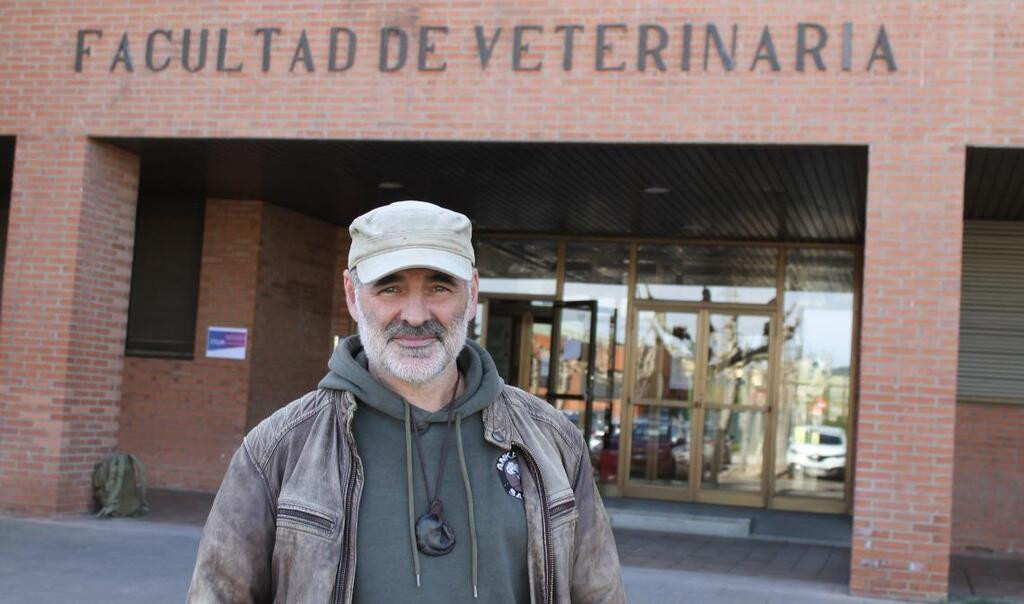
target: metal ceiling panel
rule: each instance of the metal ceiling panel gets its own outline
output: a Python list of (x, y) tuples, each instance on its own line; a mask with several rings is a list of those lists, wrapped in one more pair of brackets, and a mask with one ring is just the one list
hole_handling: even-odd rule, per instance
[(967, 154), (967, 163), (965, 183), (965, 202), (964, 217), (968, 220), (1024, 220), (1024, 149), (1016, 148), (969, 148)]
[[(341, 225), (367, 209), (399, 199), (426, 199), (470, 214), (478, 231), (716, 239), (743, 241), (803, 241), (857, 243), (863, 241), (867, 166), (866, 147), (812, 146), (378, 141), (223, 140), (201, 141), (140, 139), (115, 141), (143, 154), (143, 193), (200, 181), (208, 197), (266, 200)], [(202, 158), (206, 170), (198, 170), (193, 162), (177, 162), (182, 157)], [(398, 189), (380, 188), (380, 183), (401, 183)]]

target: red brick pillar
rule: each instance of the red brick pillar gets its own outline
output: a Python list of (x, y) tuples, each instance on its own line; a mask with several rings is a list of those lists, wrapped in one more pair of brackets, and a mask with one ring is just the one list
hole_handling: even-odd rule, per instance
[(860, 405), (857, 426), (856, 470), (851, 588), (855, 594), (929, 600), (943, 599), (947, 592), (951, 529), (952, 487), (956, 393), (965, 148), (941, 144), (883, 144), (870, 147), (861, 347)]
[(84, 510), (90, 505), (92, 464), (115, 448), (123, 363), (139, 170), (138, 156), (106, 144), (75, 136), (28, 136), (17, 138), (0, 327), (0, 509), (35, 515)]

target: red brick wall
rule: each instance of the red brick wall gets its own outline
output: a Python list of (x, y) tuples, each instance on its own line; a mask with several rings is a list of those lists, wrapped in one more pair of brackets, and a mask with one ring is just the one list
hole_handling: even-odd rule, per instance
[(938, 599), (946, 594), (950, 542), (959, 310), (963, 191), (966, 158), (962, 148), (941, 144), (889, 144), (870, 147), (861, 351), (861, 374), (857, 442), (851, 588), (862, 594)]
[[(133, 358), (127, 360), (119, 446), (140, 456), (149, 470), (151, 483), (156, 486), (207, 491), (216, 490), (230, 457), (246, 431), (273, 411), (315, 387), (325, 372), (332, 339), (332, 326), (338, 319), (334, 309), (337, 227), (276, 206), (260, 202), (208, 200), (205, 222), (195, 356), (192, 361)], [(249, 352), (246, 362), (204, 358), (206, 331), (209, 325), (250, 328)]]
[(18, 137), (7, 246), (9, 262), (5, 270), (0, 335), (0, 509), (40, 514), (84, 509), (90, 504), (92, 464), (113, 450), (116, 443), (118, 404), (120, 400), (139, 163), (136, 155), (78, 136)]
[[(146, 465), (151, 483), (156, 486), (205, 491), (215, 490), (219, 485), (228, 461), (241, 441), (244, 432), (249, 396), (258, 265), (264, 203), (255, 201), (208, 200), (205, 215), (194, 360), (172, 360), (129, 357), (126, 362), (119, 439), (120, 449), (137, 454)], [(205, 358), (206, 330), (210, 326), (250, 328), (249, 352), (245, 361)]]
[[(938, 598), (946, 589), (944, 556), (950, 544), (956, 337), (963, 158), (967, 145), (1024, 146), (1024, 120), (1015, 119), (1024, 103), (1024, 49), (1017, 34), (1024, 26), (1021, 2), (846, 0), (814, 3), (777, 0), (620, 3), (588, 0), (514, 0), (494, 4), (465, 0), (443, 3), (357, 1), (328, 7), (318, 3), (183, 2), (70, 0), (62, 2), (14, 3), (0, 14), (0, 46), (8, 50), (0, 64), (0, 131), (18, 136), (31, 159), (17, 159), (11, 243), (2, 309), (18, 309), (30, 284), (52, 275), (40, 288), (71, 305), (69, 277), (51, 263), (62, 251), (43, 257), (28, 254), (28, 241), (46, 241), (28, 199), (74, 196), (76, 159), (65, 162), (65, 141), (101, 136), (600, 141), (617, 142), (870, 144), (871, 151), (864, 291), (864, 325), (855, 516), (853, 589), (862, 593)], [(630, 29), (625, 38), (614, 37), (613, 61), (635, 61), (637, 25), (655, 21), (672, 31), (670, 71), (595, 72), (595, 32), (597, 23), (626, 23)], [(437, 47), (449, 65), (446, 72), (420, 72), (415, 69), (416, 37), (410, 35), (410, 64), (395, 74), (377, 71), (375, 41), (384, 26), (448, 25), (452, 33)], [(11, 334), (0, 338), (0, 375), (15, 376), (48, 393), (2, 409), (4, 419), (36, 413), (28, 425), (39, 433), (18, 438), (49, 442), (43, 451), (63, 450), (60, 425), (45, 422), (64, 388), (36, 378)], [(176, 66), (156, 74), (143, 69), (145, 36), (153, 29), (173, 28), (178, 45), (185, 27), (211, 30), (206, 70), (193, 75)], [(695, 38), (691, 72), (679, 71), (680, 29), (684, 23), (717, 23), (723, 34), (738, 25), (741, 63), (726, 73), (715, 58), (704, 72), (702, 37)], [(797, 22), (819, 22), (829, 27), (828, 72), (793, 70)], [(351, 27), (361, 39), (357, 64), (346, 73), (325, 73), (326, 34), (330, 25)], [(512, 25), (539, 24), (545, 32), (531, 41), (530, 58), (544, 61), (541, 72), (513, 72), (510, 66)], [(885, 23), (900, 69), (894, 73), (864, 71), (874, 28)], [(783, 70), (748, 69), (762, 26), (771, 25)], [(472, 31), (474, 24), (505, 28), (490, 66), (481, 70)], [(571, 73), (561, 70), (561, 37), (553, 27), (569, 23), (584, 25)], [(259, 70), (259, 38), (250, 31), (263, 25), (282, 29), (268, 74)], [(73, 71), (76, 29), (103, 28), (80, 74)], [(216, 71), (217, 29), (231, 30), (231, 62), (245, 61), (243, 72)], [(846, 20), (855, 23), (854, 70), (839, 69), (840, 29)], [(298, 36), (306, 28), (318, 70), (289, 69)], [(136, 72), (109, 69), (122, 31), (129, 32)], [(71, 314), (50, 316), (61, 336), (47, 350), (68, 350)], [(892, 459), (905, 452), (929, 470), (911, 470)], [(196, 402), (198, 418), (209, 416), (211, 401)], [(23, 329), (5, 314), (3, 334)], [(898, 437), (909, 429), (923, 437), (910, 444)], [(36, 490), (39, 497), (54, 496), (49, 484)], [(9, 394), (17, 387), (5, 382), (0, 393)], [(934, 449), (916, 443), (933, 439)]]
[(314, 388), (326, 372), (332, 342), (331, 315), (335, 265), (336, 226), (269, 204), (264, 204), (256, 297), (249, 402), (246, 426), (250, 428), (277, 409)]
[[(0, 132), (13, 133), (63, 126), (74, 132), (128, 136), (437, 139), (860, 143), (924, 140), (926, 136), (947, 136), (949, 144), (1022, 144), (1024, 127), (1009, 119), (1024, 96), (1020, 63), (1024, 49), (1014, 46), (1012, 34), (1024, 21), (1018, 2), (851, 0), (817, 3), (776, 0), (622, 3), (574, 0), (516, 0), (494, 4), (465, 0), (443, 3), (353, 1), (338, 5), (181, 1), (172, 5), (154, 0), (68, 0), (12, 6), (2, 15), (2, 40), (15, 49), (0, 66)], [(173, 29), (175, 42), (158, 49), (158, 60), (175, 55), (185, 28), (210, 30), (207, 61), (201, 73), (187, 73), (177, 61), (159, 74), (145, 69), (145, 37), (154, 29)], [(635, 70), (637, 26), (654, 21), (671, 31), (667, 72)], [(828, 26), (831, 36), (824, 55), (828, 71), (795, 71), (796, 23), (815, 22)], [(412, 56), (403, 70), (384, 74), (376, 67), (380, 28), (388, 24), (408, 28)], [(332, 25), (351, 27), (360, 37), (356, 65), (344, 73), (326, 73), (327, 32)], [(703, 25), (712, 22), (728, 39), (733, 23), (738, 27), (739, 64), (727, 73), (715, 54), (706, 73), (703, 68)], [(439, 57), (448, 62), (445, 72), (417, 72), (415, 27), (447, 24), (452, 32), (438, 44)], [(629, 63), (623, 72), (595, 72), (595, 32), (597, 23), (627, 23), (629, 32), (609, 35), (615, 47), (608, 61)], [(541, 72), (512, 71), (512, 25), (541, 24), (545, 32), (531, 36), (527, 63), (542, 60)], [(865, 69), (878, 25), (885, 23), (900, 70), (886, 74), (877, 62), (870, 74)], [(763, 62), (751, 72), (750, 65), (763, 26), (771, 26), (782, 69), (775, 73)], [(489, 66), (481, 70), (473, 25), (504, 28)], [(562, 34), (554, 31), (556, 24), (583, 24), (575, 49), (573, 71), (562, 71)], [(315, 56), (315, 73), (289, 68), (300, 34), (305, 29)], [(261, 40), (254, 28), (280, 27), (268, 73), (260, 70)], [(242, 72), (216, 71), (218, 28), (229, 28), (229, 64), (242, 61)], [(90, 37), (81, 73), (74, 73), (76, 30), (102, 28), (103, 38)], [(135, 72), (109, 69), (123, 32), (128, 32)], [(855, 24), (853, 69), (840, 68), (842, 22)], [(680, 71), (682, 24), (695, 26), (690, 72)]]
[(1021, 519), (1024, 507), (1024, 405), (961, 403), (957, 405), (953, 519), (953, 550), (962, 553), (977, 553), (1024, 557), (1024, 523)]

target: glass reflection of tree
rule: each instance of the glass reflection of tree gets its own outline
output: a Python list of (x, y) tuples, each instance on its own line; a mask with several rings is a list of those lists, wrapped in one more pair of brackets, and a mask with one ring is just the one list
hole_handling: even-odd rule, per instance
[[(739, 442), (737, 453), (743, 467), (751, 454), (755, 453), (757, 444), (752, 437), (754, 431), (750, 425), (743, 431), (737, 424), (739, 412), (731, 407), (753, 403), (749, 400), (756, 393), (751, 390), (754, 374), (761, 368), (763, 381), (763, 367), (767, 364), (769, 345), (769, 320), (764, 323), (761, 342), (757, 346), (747, 347), (741, 339), (738, 316), (733, 315), (728, 317), (720, 332), (716, 334), (714, 326), (710, 326), (710, 334), (708, 368), (708, 391), (710, 402), (730, 405), (719, 412), (714, 427), (711, 456), (705, 465), (709, 468), (708, 481), (717, 485), (719, 475), (733, 460), (725, 457), (732, 440)], [(750, 416), (749, 422), (755, 421), (757, 416)]]
[[(647, 325), (650, 329), (643, 339), (648, 341), (653, 335), (653, 342), (641, 350), (638, 361), (638, 379), (639, 391), (649, 398), (688, 400), (692, 399), (692, 385), (691, 378), (696, 358), (696, 345), (692, 336), (686, 326), (676, 325), (671, 330), (667, 327), (668, 321), (664, 313), (655, 313)], [(650, 386), (657, 379), (655, 395), (650, 397)], [(672, 375), (673, 368), (679, 373), (675, 376)]]

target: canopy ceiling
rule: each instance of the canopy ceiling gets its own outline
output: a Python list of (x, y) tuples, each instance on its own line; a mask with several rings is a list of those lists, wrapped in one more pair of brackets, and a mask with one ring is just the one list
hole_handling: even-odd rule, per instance
[(260, 199), (341, 225), (372, 207), (400, 199), (427, 199), (463, 212), (472, 218), (478, 231), (776, 241), (863, 242), (866, 189), (867, 155), (865, 147), (654, 144), (269, 140), (247, 139), (214, 140), (118, 139), (112, 142), (142, 154), (142, 194), (161, 195), (184, 191), (199, 192), (211, 198)]

